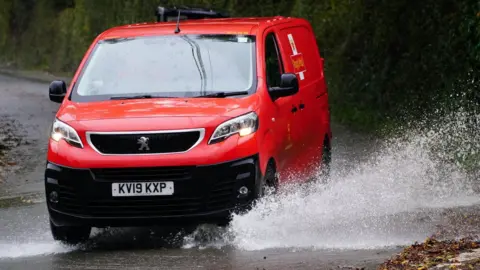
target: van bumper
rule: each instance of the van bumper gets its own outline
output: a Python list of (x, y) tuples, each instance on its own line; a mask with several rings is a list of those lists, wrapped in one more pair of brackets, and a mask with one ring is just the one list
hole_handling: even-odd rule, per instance
[[(120, 227), (160, 225), (192, 225), (204, 223), (223, 223), (229, 220), (231, 214), (248, 210), (258, 193), (262, 176), (259, 168), (258, 155), (248, 157), (223, 163), (204, 166), (181, 166), (163, 167), (129, 168), (81, 169), (64, 167), (48, 162), (45, 171), (45, 185), (47, 206), (52, 223), (58, 226)], [(155, 181), (172, 181), (174, 185), (174, 194), (165, 196), (120, 197), (112, 197), (112, 183), (136, 181), (146, 182)], [(247, 187), (248, 193), (243, 195), (238, 192), (241, 187)]]

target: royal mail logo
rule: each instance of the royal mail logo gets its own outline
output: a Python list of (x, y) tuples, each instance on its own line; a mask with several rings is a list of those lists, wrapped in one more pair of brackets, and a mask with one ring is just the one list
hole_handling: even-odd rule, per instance
[(297, 73), (305, 72), (306, 70), (306, 69), (303, 56), (302, 54), (295, 54), (297, 55), (292, 55), (291, 58), (294, 70), (294, 73), (299, 74)]
[(297, 52), (297, 49), (295, 44), (293, 40), (291, 39), (290, 38), (290, 43), (292, 50), (292, 52)]
[(289, 44), (290, 43), (293, 54), (294, 55), (298, 54), (297, 48), (296, 47), (295, 42), (293, 38), (292, 34), (288, 34), (287, 36), (289, 40)]

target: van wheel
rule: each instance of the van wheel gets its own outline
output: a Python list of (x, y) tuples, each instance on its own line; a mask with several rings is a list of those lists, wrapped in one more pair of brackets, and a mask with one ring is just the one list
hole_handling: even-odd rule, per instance
[(329, 141), (327, 137), (326, 137), (323, 144), (322, 157), (322, 159), (320, 167), (320, 179), (322, 183), (326, 183), (329, 181), (331, 172), (331, 165), (332, 155), (331, 146)]
[(275, 194), (277, 190), (278, 184), (278, 179), (275, 167), (273, 163), (274, 162), (270, 162), (267, 167), (265, 174), (262, 181), (260, 190), (259, 191), (259, 198), (268, 195)]
[(88, 240), (91, 232), (91, 227), (85, 226), (55, 226), (50, 220), (50, 226), (52, 235), (54, 240), (63, 242), (63, 243), (71, 245), (75, 245), (84, 242)]

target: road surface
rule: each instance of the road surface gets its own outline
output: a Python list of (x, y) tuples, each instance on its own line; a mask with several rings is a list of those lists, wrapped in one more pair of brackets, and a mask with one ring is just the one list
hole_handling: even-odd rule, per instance
[(437, 231), (439, 227), (455, 223), (445, 214), (447, 209), (454, 213), (469, 213), (478, 207), (478, 197), (467, 192), (464, 186), (444, 192), (432, 189), (422, 180), (429, 179), (431, 162), (417, 152), (407, 159), (403, 150), (391, 150), (381, 154), (375, 161), (367, 161), (370, 156), (378, 152), (382, 145), (369, 138), (352, 133), (340, 127), (334, 129), (333, 169), (336, 182), (324, 190), (306, 194), (296, 191), (277, 200), (274, 208), (268, 204), (262, 205), (245, 216), (236, 217), (228, 229), (201, 227), (193, 232), (183, 233), (177, 228), (160, 228), (97, 230), (91, 240), (84, 246), (68, 247), (53, 241), (49, 233), (48, 221), (43, 192), (43, 172), (46, 144), (51, 123), (58, 105), (48, 100), (48, 84), (0, 75), (0, 127), (7, 127), (18, 145), (11, 150), (6, 158), (10, 165), (0, 186), (0, 197), (27, 196), (28, 200), (2, 200), (0, 211), (0, 269), (249, 269), (351, 269), (355, 267), (372, 269), (411, 242), (420, 241)]

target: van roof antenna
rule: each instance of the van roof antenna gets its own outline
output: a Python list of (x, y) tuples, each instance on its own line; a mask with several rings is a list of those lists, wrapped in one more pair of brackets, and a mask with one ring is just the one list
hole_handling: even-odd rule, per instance
[(181, 12), (179, 8), (178, 13), (177, 22), (175, 31), (173, 32), (176, 34), (180, 33), (181, 29), (180, 31), (180, 25), (179, 27), (180, 23), (180, 18)]

